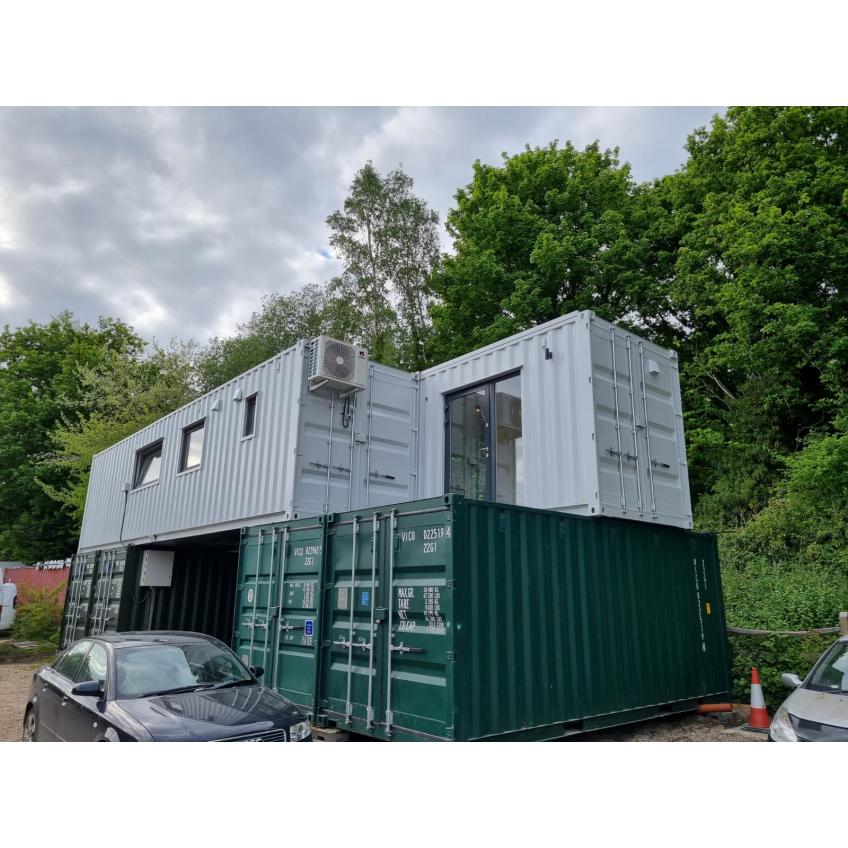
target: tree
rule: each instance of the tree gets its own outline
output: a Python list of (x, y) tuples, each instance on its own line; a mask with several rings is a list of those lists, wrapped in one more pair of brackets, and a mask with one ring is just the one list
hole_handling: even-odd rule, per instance
[(331, 282), (331, 291), (346, 308), (350, 319), (357, 321), (358, 329), (350, 337), (366, 346), (377, 361), (415, 370), (431, 362), (428, 307), (432, 298), (429, 280), (439, 260), (438, 214), (412, 193), (413, 180), (398, 167), (382, 178), (369, 160), (355, 175), (342, 210), (334, 211), (327, 219), (331, 245), (344, 266), (343, 274)]
[[(33, 322), (13, 330), (6, 326), (0, 336), (0, 558), (29, 561), (66, 555), (75, 548), (78, 529), (75, 519), (64, 510), (59, 510), (36, 480), (36, 473), (43, 456), (50, 449), (49, 435), (64, 413), (70, 421), (80, 420), (87, 412), (82, 391), (79, 366), (94, 367), (109, 356), (141, 351), (143, 342), (128, 326), (119, 321), (101, 318), (96, 328), (76, 321), (70, 313), (64, 312), (43, 325)], [(44, 481), (48, 486), (62, 487), (67, 479), (65, 468), (53, 468), (45, 472)]]
[(432, 285), (442, 302), (431, 307), (436, 331), (435, 347), (441, 359), (456, 355), (574, 310), (590, 308), (608, 320), (630, 319), (651, 335), (671, 332), (666, 291), (657, 278), (658, 257), (652, 252), (652, 223), (657, 213), (649, 192), (633, 185), (628, 164), (619, 165), (617, 149), (601, 151), (597, 142), (580, 151), (569, 144), (552, 143), (546, 147), (530, 149), (511, 157), (504, 153), (500, 167), (475, 162), (471, 183), (456, 193), (457, 206), (448, 214), (448, 230), (454, 240), (454, 252), (433, 275)]
[(324, 334), (345, 338), (351, 334), (354, 320), (339, 297), (331, 293), (326, 286), (310, 284), (288, 295), (269, 295), (263, 298), (260, 309), (254, 313), (248, 322), (239, 326), (236, 336), (224, 339), (213, 338), (197, 358), (197, 369), (199, 384), (203, 391), (208, 391), (266, 360), (302, 339)]
[(774, 485), (783, 477), (786, 458), (803, 446), (810, 435), (831, 432), (833, 422), (848, 400), (848, 120), (848, 108), (760, 107), (732, 109), (689, 137), (687, 166), (656, 185), (678, 239), (673, 288), (674, 311), (685, 332), (681, 361), (693, 488), (705, 494), (698, 510), (709, 526), (741, 525), (765, 504)]
[[(192, 400), (197, 394), (193, 359), (194, 345), (190, 343), (163, 349), (156, 348), (148, 355), (142, 356), (137, 352), (109, 354), (94, 366), (79, 365), (80, 394), (75, 400), (63, 400), (60, 422), (50, 435), (55, 451), (44, 456), (39, 465), (37, 481), (45, 492), (79, 525), (82, 521), (92, 459), (94, 455)], [(89, 411), (84, 418), (74, 414), (74, 408), (81, 406)], [(59, 483), (48, 482), (59, 478)]]

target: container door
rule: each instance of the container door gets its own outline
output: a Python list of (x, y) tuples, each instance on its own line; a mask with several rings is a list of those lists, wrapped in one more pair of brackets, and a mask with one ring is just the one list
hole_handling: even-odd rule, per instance
[(281, 529), (273, 583), (275, 593), (272, 599), (274, 613), (272, 619), (275, 623), (273, 649), (267, 662), (264, 683), (299, 706), (311, 716), (315, 711), (315, 689), (318, 659), (319, 631), (319, 618), (321, 614), (321, 590), (324, 559), (324, 525), (313, 525), (304, 527), (292, 526)]
[(453, 583), (447, 577), (452, 555), (452, 536), (449, 510), (428, 510), (365, 516), (337, 524), (328, 535), (328, 596), (323, 643), (321, 712), (341, 727), (385, 739), (452, 739), (453, 656), (449, 643), (452, 632)]
[(320, 710), (340, 727), (346, 727), (360, 733), (373, 733), (378, 729), (376, 722), (380, 708), (381, 688), (377, 668), (385, 649), (380, 626), (385, 621), (386, 609), (381, 597), (382, 525), (378, 515), (364, 518), (357, 517), (334, 526), (327, 534), (327, 581), (330, 586), (322, 633), (321, 692)]
[(317, 672), (318, 620), (320, 609), (320, 587), (324, 556), (324, 524), (300, 522), (271, 528), (259, 528), (249, 531), (242, 537), (236, 603), (233, 648), (245, 664), (264, 667), (263, 684), (275, 690), (311, 714), (314, 710), (315, 677)]
[(275, 594), (275, 559), (281, 536), (277, 527), (250, 530), (242, 536), (234, 622), (233, 649), (241, 658), (245, 665), (269, 669), (272, 664), (272, 652), (274, 644), (274, 630), (276, 609), (273, 605)]
[(382, 730), (386, 738), (417, 739), (449, 739), (454, 737), (453, 705), (453, 672), (455, 656), (452, 643), (454, 582), (451, 576), (453, 553), (453, 515), (450, 509), (414, 511), (406, 514), (392, 512), (386, 519), (386, 582), (388, 607), (387, 632), (379, 665), (384, 688), (383, 699)]
[(97, 635), (106, 631), (114, 632), (117, 628), (128, 548), (117, 548), (99, 552), (97, 567), (93, 581), (91, 596), (91, 603), (88, 616), (88, 626), (86, 635)]
[(85, 554), (76, 554), (73, 559), (67, 592), (61, 644), (63, 648), (86, 635), (92, 592), (92, 584), (97, 562), (97, 552), (90, 552)]

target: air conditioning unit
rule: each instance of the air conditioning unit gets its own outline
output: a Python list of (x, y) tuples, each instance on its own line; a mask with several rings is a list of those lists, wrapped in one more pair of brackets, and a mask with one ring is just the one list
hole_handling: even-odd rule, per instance
[(365, 388), (368, 374), (368, 354), (366, 349), (324, 336), (313, 339), (308, 371), (308, 384), (311, 391), (325, 386), (343, 391), (357, 391)]

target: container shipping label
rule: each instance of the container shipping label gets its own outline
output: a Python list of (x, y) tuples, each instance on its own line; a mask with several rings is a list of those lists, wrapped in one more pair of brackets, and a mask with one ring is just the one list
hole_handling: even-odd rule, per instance
[(442, 597), (443, 585), (404, 585), (395, 587), (395, 609), (398, 621), (398, 632), (413, 632), (444, 636), (446, 630), (442, 607)]

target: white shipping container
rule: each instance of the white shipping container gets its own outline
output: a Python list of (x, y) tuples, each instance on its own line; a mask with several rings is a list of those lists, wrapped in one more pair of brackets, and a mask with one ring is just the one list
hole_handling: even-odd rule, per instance
[[(420, 373), (420, 456), (418, 497), (437, 496), (448, 490), (529, 506), (582, 514), (613, 516), (690, 528), (692, 523), (676, 354), (616, 327), (587, 311), (572, 313)], [(520, 434), (494, 434), (478, 439), (490, 471), (474, 473), (482, 462), (462, 446), (448, 458), (446, 441), (456, 435), (450, 402), (460, 400), (469, 387), (479, 386), (474, 403), (499, 415), (498, 386), (509, 384), (513, 406), (520, 405)], [(505, 464), (488, 455), (505, 447), (511, 461)], [(498, 422), (484, 421), (480, 431), (499, 427)]]
[(676, 355), (583, 311), (569, 314), (415, 375), (374, 363), (357, 363), (357, 378), (366, 388), (345, 392), (314, 378), (313, 342), (303, 341), (94, 456), (80, 543), (80, 551), (120, 544), (149, 544), (282, 520), (461, 492), (471, 497), (590, 515), (607, 515), (690, 528), (692, 524)]

